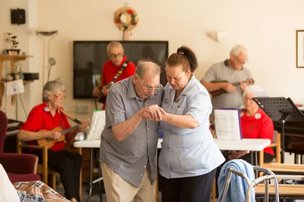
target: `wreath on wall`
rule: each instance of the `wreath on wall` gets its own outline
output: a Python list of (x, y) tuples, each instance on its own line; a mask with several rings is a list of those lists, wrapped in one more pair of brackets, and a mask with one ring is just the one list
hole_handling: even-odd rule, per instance
[(114, 16), (114, 21), (119, 30), (123, 31), (130, 31), (135, 28), (135, 27), (138, 23), (139, 18), (137, 13), (134, 9), (130, 7), (124, 6), (115, 11)]

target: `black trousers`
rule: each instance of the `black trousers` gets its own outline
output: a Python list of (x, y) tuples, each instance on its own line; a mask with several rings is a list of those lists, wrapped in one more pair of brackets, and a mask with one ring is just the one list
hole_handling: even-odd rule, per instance
[[(80, 202), (79, 186), (80, 188), (79, 180), (80, 182), (80, 172), (82, 163), (82, 159), (81, 155), (77, 153), (64, 150), (57, 152), (53, 152), (55, 151), (48, 150), (48, 166), (52, 169), (60, 174), (60, 178), (64, 188), (65, 194), (66, 199), (76, 198), (78, 202), (79, 200)], [(37, 152), (39, 153), (34, 153), (39, 156), (39, 160), (43, 159), (42, 158), (41, 152)]]
[(213, 180), (216, 173), (216, 168), (210, 172), (206, 174), (198, 176), (191, 177), (179, 178), (168, 179), (160, 176), (162, 184), (162, 202), (205, 202), (210, 200), (210, 196), (212, 187)]

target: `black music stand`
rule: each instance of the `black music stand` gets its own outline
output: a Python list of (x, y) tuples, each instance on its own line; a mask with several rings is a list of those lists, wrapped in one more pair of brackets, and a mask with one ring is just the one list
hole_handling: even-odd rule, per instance
[(281, 124), (282, 128), (282, 143), (281, 141), (282, 147), (282, 163), (284, 163), (285, 141), (285, 126), (286, 122), (303, 122), (304, 120), (304, 114), (298, 109), (290, 98), (280, 97), (255, 97), (257, 98), (253, 98), (253, 99), (265, 112), (273, 121), (273, 122), (277, 122)]

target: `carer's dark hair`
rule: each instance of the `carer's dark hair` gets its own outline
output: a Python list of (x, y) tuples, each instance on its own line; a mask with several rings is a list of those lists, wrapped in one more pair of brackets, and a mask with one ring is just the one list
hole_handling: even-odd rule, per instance
[(186, 71), (187, 71), (189, 68), (191, 72), (194, 72), (197, 68), (198, 64), (196, 56), (193, 51), (189, 48), (185, 46), (181, 46), (183, 47), (178, 48), (176, 53), (171, 54), (169, 58), (167, 60), (167, 65), (170, 66), (174, 66), (181, 65), (183, 66), (183, 70)]

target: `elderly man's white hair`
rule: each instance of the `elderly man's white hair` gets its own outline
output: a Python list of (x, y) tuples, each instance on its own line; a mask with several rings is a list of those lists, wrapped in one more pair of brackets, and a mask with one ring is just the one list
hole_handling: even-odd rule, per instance
[(268, 96), (264, 89), (260, 86), (255, 84), (256, 85), (251, 85), (247, 87), (243, 94), (243, 96), (245, 96), (249, 93), (252, 93), (252, 96), (255, 97), (268, 97)]
[(241, 45), (237, 45), (233, 47), (230, 51), (230, 56), (238, 56), (241, 52), (246, 53), (247, 53), (247, 50), (245, 46)]

